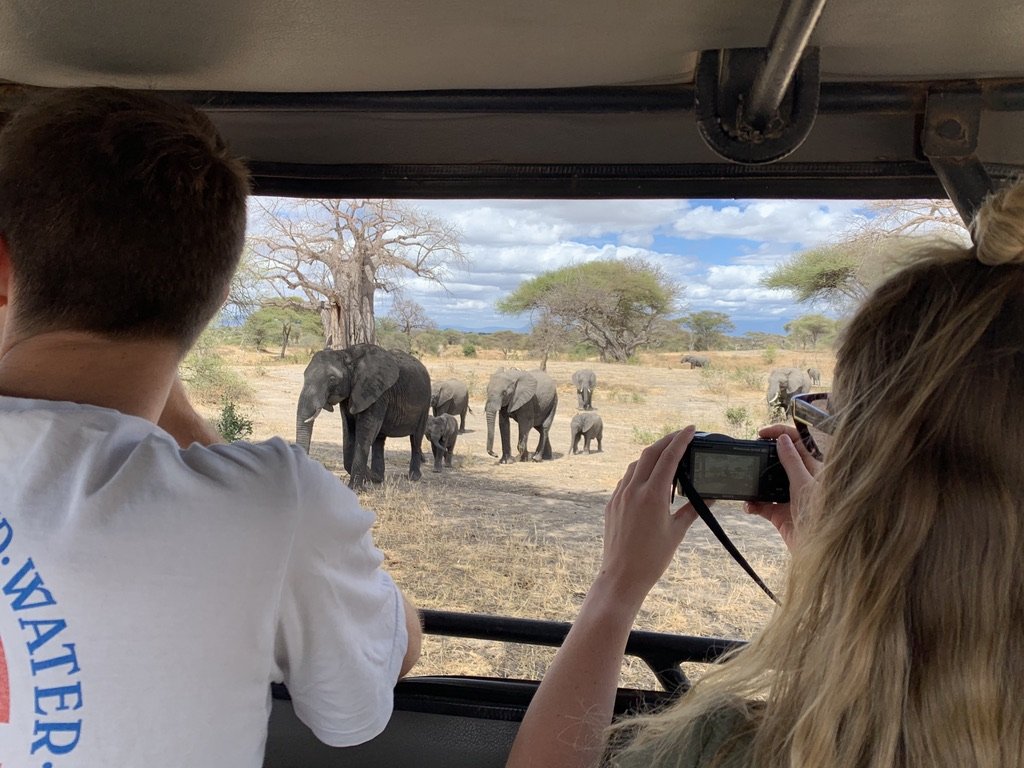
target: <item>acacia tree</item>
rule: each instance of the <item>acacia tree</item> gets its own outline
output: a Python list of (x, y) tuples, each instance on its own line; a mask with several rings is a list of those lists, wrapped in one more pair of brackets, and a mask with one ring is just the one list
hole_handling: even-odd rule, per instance
[(539, 354), (541, 358), (539, 368), (545, 371), (550, 355), (563, 349), (571, 340), (574, 334), (572, 330), (556, 320), (545, 310), (541, 310), (534, 319), (531, 328), (527, 341), (530, 350)]
[(681, 324), (689, 330), (691, 335), (691, 348), (696, 351), (705, 351), (720, 345), (726, 333), (735, 327), (729, 316), (724, 313), (706, 310), (689, 314), (681, 320)]
[(682, 290), (656, 266), (636, 257), (622, 260), (599, 260), (547, 272), (520, 284), (512, 294), (496, 304), (498, 311), (509, 315), (538, 310), (567, 329), (574, 329), (597, 347), (602, 361), (625, 361), (640, 347), (649, 344), (655, 339), (660, 320), (673, 312)]
[(824, 337), (834, 333), (838, 325), (837, 321), (833, 319), (820, 314), (809, 314), (798, 317), (784, 325), (784, 329), (791, 338), (805, 348), (809, 343), (812, 349), (817, 347), (818, 341)]
[(278, 200), (267, 203), (256, 200), (254, 231), (248, 243), (264, 267), (266, 276), (282, 295), (301, 294), (320, 314), (328, 347), (340, 348), (363, 342), (375, 343), (374, 301), (378, 291), (392, 292), (398, 289), (403, 278), (415, 276), (441, 285), (453, 266), (465, 263), (459, 231), (452, 225), (396, 200)]
[(761, 280), (762, 284), (769, 288), (792, 291), (798, 302), (814, 304), (820, 302), (843, 311), (859, 304), (875, 286), (898, 267), (903, 256), (914, 249), (925, 235), (963, 241), (967, 240), (967, 229), (949, 200), (910, 200), (906, 201), (878, 201), (869, 206), (873, 215), (839, 241), (808, 250), (798, 254), (781, 264)]
[(262, 350), (268, 338), (275, 338), (280, 344), (279, 357), (283, 359), (291, 342), (298, 341), (304, 331), (312, 331), (319, 325), (316, 314), (307, 308), (284, 302), (274, 302), (266, 304), (248, 317), (243, 327), (246, 337), (252, 341), (258, 350)]

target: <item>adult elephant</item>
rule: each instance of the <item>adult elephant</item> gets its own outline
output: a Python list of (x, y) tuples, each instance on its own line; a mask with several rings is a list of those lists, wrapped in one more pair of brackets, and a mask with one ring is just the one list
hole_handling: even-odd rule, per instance
[[(431, 390), (429, 373), (420, 361), (405, 352), (385, 350), (373, 344), (359, 344), (340, 350), (321, 350), (314, 355), (304, 372), (304, 385), (298, 400), (296, 420), (296, 443), (308, 452), (311, 442), (313, 422), (322, 410), (333, 411), (335, 405), (340, 406), (343, 428), (343, 446), (344, 466), (350, 477), (349, 485), (354, 489), (361, 488), (367, 476), (375, 483), (384, 479), (384, 444), (387, 437), (409, 436), (411, 445), (410, 480), (420, 480), (421, 446), (427, 421)], [(368, 456), (370, 460), (369, 474), (367, 470)]]
[(583, 410), (592, 410), (592, 395), (597, 383), (597, 378), (595, 372), (589, 369), (582, 369), (573, 373), (572, 378), (572, 382), (576, 389), (577, 393), (577, 408)]
[(766, 398), (769, 405), (787, 412), (791, 399), (794, 395), (809, 392), (811, 387), (811, 380), (807, 372), (798, 368), (780, 368), (771, 371)]
[(488, 384), (485, 411), (487, 426), (487, 453), (492, 456), (498, 456), (494, 451), (494, 424), (497, 417), (501, 434), (502, 452), (499, 463), (509, 463), (513, 461), (510, 443), (510, 420), (515, 420), (519, 428), (517, 451), (520, 462), (530, 458), (527, 449), (527, 440), (531, 429), (536, 429), (541, 434), (537, 450), (532, 457), (534, 461), (552, 458), (552, 454), (549, 433), (557, 407), (557, 393), (554, 381), (542, 371), (501, 370), (493, 374)]
[(458, 429), (460, 433), (465, 432), (465, 421), (467, 412), (472, 413), (469, 403), (468, 385), (457, 379), (448, 379), (433, 383), (431, 389), (431, 398), (430, 403), (435, 417), (445, 414), (449, 414), (459, 417), (459, 425)]

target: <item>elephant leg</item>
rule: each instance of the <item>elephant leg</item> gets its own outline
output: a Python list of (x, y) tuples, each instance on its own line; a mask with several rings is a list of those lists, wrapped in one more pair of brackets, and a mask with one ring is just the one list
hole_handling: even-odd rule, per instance
[(384, 481), (384, 458), (385, 436), (378, 436), (374, 441), (371, 448), (371, 463), (368, 475), (371, 482), (380, 483)]
[(499, 412), (498, 416), (500, 435), (502, 446), (502, 454), (498, 464), (503, 464), (512, 463), (510, 436), (510, 427), (509, 418), (507, 414)]
[(528, 449), (528, 439), (531, 428), (527, 422), (519, 421), (519, 434), (517, 446), (517, 452), (519, 457), (519, 461), (523, 462), (528, 461), (530, 457)]
[(541, 461), (546, 458), (551, 459), (551, 452), (547, 429), (543, 424), (535, 426), (540, 434), (540, 438), (538, 443), (537, 450), (531, 457), (533, 461)]
[(588, 433), (584, 437), (584, 449), (588, 456), (591, 452), (591, 437)]
[(432, 449), (434, 461), (433, 464), (433, 471), (436, 473), (440, 473), (442, 469), (443, 450), (442, 446), (432, 442)]
[(356, 441), (354, 423), (342, 413), (343, 435), (343, 462), (345, 470), (351, 477)]
[(602, 446), (602, 435), (600, 432), (596, 437), (597, 448), (597, 452), (601, 452), (603, 451)]
[(461, 412), (460, 417), (459, 433), (464, 433), (465, 431), (466, 409)]
[[(376, 449), (376, 443), (383, 421), (382, 414), (373, 413), (373, 408), (354, 419), (352, 467), (350, 471), (350, 487), (357, 489), (362, 487), (366, 478), (371, 451), (371, 448)], [(379, 466), (380, 478), (383, 479), (384, 465), (383, 460), (383, 439), (381, 437)]]
[(456, 441), (456, 437), (454, 434), (447, 444), (444, 458), (445, 464), (448, 468), (452, 468), (452, 461), (454, 449)]
[(426, 422), (426, 412), (424, 412), (424, 417), (421, 423), (410, 437), (411, 454), (409, 471), (408, 476), (410, 480), (415, 481), (421, 480), (421, 466), (426, 460), (421, 450), (422, 442), (425, 434)]

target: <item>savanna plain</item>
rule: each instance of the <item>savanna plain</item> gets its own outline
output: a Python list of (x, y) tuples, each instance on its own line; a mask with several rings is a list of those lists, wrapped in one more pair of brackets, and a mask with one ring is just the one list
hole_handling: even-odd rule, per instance
[[(485, 396), (488, 377), (502, 365), (533, 369), (537, 362), (526, 357), (507, 359), (493, 349), (469, 359), (454, 347), (441, 356), (422, 358), (433, 379), (459, 378), (469, 386), (471, 412), (457, 441), (453, 468), (437, 473), (425, 462), (421, 481), (408, 480), (409, 440), (400, 437), (386, 442), (386, 480), (359, 493), (362, 505), (376, 513), (375, 540), (385, 556), (385, 566), (408, 595), (423, 608), (571, 622), (600, 563), (604, 507), (624, 470), (646, 445), (668, 432), (693, 423), (698, 429), (749, 438), (771, 418), (764, 398), (769, 370), (779, 366), (816, 367), (823, 372), (822, 389), (830, 384), (834, 360), (829, 350), (799, 350), (710, 352), (711, 366), (697, 370), (679, 362), (681, 353), (645, 353), (631, 364), (551, 360), (546, 369), (558, 385), (558, 408), (551, 435), (554, 460), (500, 465), (486, 451)], [(740, 639), (751, 636), (769, 617), (774, 605), (746, 575), (698, 519), (677, 552), (672, 564), (646, 601), (635, 625), (640, 630)], [(224, 346), (217, 354), (247, 381), (252, 391), (240, 407), (253, 422), (252, 440), (278, 435), (294, 441), (295, 407), (303, 379), (304, 363), (278, 359), (272, 354)], [(551, 649), (455, 638), (427, 637), (416, 673), (480, 675), (535, 679), (541, 676), (554, 653)], [(740, 550), (773, 590), (784, 591), (788, 555), (770, 523), (746, 514), (739, 503), (718, 502), (713, 511)], [(603, 452), (572, 455), (570, 449), (570, 420), (577, 411), (571, 373), (583, 367), (595, 370), (598, 380), (592, 403), (604, 422)], [(311, 455), (347, 483), (341, 452), (342, 430), (338, 413), (323, 412), (315, 423)], [(625, 659), (620, 682), (625, 686), (654, 688), (658, 685), (642, 661)], [(701, 675), (698, 667), (686, 668), (691, 678)], [(528, 445), (534, 451), (538, 435), (533, 431)], [(210, 404), (204, 412), (213, 417), (218, 409)]]

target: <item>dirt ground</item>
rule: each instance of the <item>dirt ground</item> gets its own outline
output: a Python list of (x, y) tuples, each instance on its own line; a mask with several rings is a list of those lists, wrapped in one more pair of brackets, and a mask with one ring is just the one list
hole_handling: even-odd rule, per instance
[[(535, 367), (534, 361), (453, 356), (423, 359), (433, 379), (458, 378), (469, 384), (472, 412), (456, 445), (454, 467), (435, 474), (428, 463), (418, 484), (408, 480), (409, 444), (406, 439), (389, 439), (386, 448), (386, 481), (361, 493), (362, 504), (377, 513), (376, 539), (396, 580), (420, 607), (571, 621), (595, 571), (600, 557), (603, 508), (627, 464), (650, 442), (666, 432), (693, 422), (700, 429), (747, 437), (768, 418), (764, 395), (769, 370), (786, 365), (821, 368), (824, 388), (831, 382), (832, 353), (780, 351), (770, 364), (763, 351), (711, 353), (711, 368), (691, 370), (676, 354), (645, 355), (639, 365), (550, 360), (547, 370), (558, 386), (559, 404), (552, 432), (553, 461), (501, 465), (486, 453), (485, 390), (490, 375), (500, 366)], [(748, 638), (769, 616), (773, 605), (737, 566), (700, 521), (695, 523), (669, 570), (644, 605), (636, 626), (641, 629), (730, 638)], [(254, 440), (276, 435), (294, 440), (294, 415), (304, 367), (235, 351), (231, 363), (256, 390), (253, 403), (242, 407), (254, 421)], [(424, 673), (478, 674), (531, 677), (542, 673), (551, 651), (434, 637), (427, 642), (420, 668)], [(778, 592), (783, 591), (786, 553), (770, 524), (745, 514), (739, 504), (720, 502), (713, 510), (730, 536), (758, 572)], [(569, 423), (577, 408), (571, 373), (583, 366), (595, 370), (598, 380), (592, 403), (604, 422), (603, 452), (571, 456)], [(341, 459), (341, 427), (337, 413), (322, 413), (315, 424), (311, 454), (347, 482)], [(650, 684), (642, 665), (627, 661), (622, 677), (625, 684)], [(532, 432), (530, 447), (535, 448), (538, 433)]]

